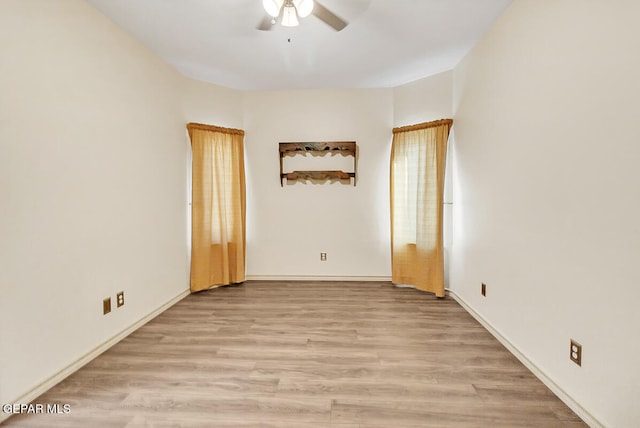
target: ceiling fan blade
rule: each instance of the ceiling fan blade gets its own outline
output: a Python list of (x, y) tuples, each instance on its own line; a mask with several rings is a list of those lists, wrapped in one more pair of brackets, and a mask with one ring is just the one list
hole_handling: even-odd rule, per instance
[(259, 30), (264, 31), (269, 31), (273, 29), (274, 18), (269, 15), (266, 15), (260, 22), (257, 26), (256, 28)]
[(315, 3), (312, 13), (314, 15), (318, 18), (337, 31), (340, 31), (346, 27), (348, 23), (336, 15), (324, 6), (317, 1), (313, 3)]

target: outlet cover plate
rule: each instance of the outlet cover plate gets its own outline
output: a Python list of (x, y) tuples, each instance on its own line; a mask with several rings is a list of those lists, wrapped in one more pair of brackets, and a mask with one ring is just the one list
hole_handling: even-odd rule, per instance
[(582, 347), (583, 346), (576, 341), (572, 339), (571, 339), (570, 344), (570, 359), (579, 366), (581, 366)]

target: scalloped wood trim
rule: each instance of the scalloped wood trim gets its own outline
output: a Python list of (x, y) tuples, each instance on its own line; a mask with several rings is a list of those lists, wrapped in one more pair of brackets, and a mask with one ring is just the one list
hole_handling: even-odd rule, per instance
[(284, 177), (288, 180), (310, 179), (315, 180), (329, 180), (333, 179), (346, 180), (350, 179), (351, 177), (355, 177), (355, 174), (336, 170), (318, 170), (316, 171), (295, 171), (283, 174)]
[(279, 150), (281, 154), (287, 153), (306, 152), (339, 152), (345, 155), (355, 155), (356, 147), (356, 142), (338, 141), (333, 142), (283, 142), (279, 143)]

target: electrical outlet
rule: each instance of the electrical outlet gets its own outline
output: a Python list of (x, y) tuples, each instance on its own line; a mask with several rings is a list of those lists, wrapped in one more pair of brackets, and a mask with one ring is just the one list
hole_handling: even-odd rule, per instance
[(117, 293), (117, 307), (119, 307), (123, 306), (125, 302), (124, 299), (124, 291), (120, 291), (122, 292)]
[(104, 299), (103, 300), (103, 315), (105, 315), (111, 312), (111, 298), (109, 297)]
[(321, 252), (320, 255), (320, 260), (322, 261), (326, 261), (327, 259), (327, 253), (325, 252)]
[(483, 283), (481, 285), (481, 292), (482, 296), (486, 296), (486, 285), (487, 284)]
[(570, 341), (570, 359), (579, 366), (581, 366), (582, 347), (579, 343), (572, 339)]

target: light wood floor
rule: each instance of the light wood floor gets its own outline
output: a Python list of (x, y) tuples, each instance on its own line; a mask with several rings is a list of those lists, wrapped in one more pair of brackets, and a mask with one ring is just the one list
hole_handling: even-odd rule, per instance
[(71, 404), (71, 414), (15, 416), (7, 421), (6, 426), (119, 427), (155, 426), (348, 428), (429, 427), (580, 427), (587, 426), (451, 298), (440, 299), (413, 289), (397, 289), (387, 283), (248, 282), (241, 286), (215, 289), (187, 297), (33, 402)]

